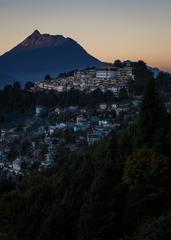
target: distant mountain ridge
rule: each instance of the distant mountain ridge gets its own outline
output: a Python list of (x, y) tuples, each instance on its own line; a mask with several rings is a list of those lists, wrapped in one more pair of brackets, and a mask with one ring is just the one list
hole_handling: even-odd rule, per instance
[[(42, 34), (37, 30), (36, 30), (20, 43), (9, 51), (4, 54), (0, 57), (0, 88), (4, 87), (7, 84), (12, 84), (16, 81), (20, 81), (22, 85), (28, 81), (33, 81), (42, 80), (47, 73), (53, 76), (53, 77), (58, 75), (59, 73), (71, 71), (75, 69), (84, 69), (90, 67), (100, 67), (103, 63), (94, 57), (87, 53), (85, 49), (74, 40), (68, 37), (64, 37), (63, 35), (51, 35), (46, 33)], [(160, 69), (149, 67), (149, 69), (153, 74), (155, 79), (161, 71)], [(123, 63), (132, 63), (132, 61), (128, 60)]]
[[(86, 50), (75, 41), (73, 39), (59, 35), (42, 34), (37, 30), (36, 30), (22, 42), (12, 49), (1, 56), (0, 56), (0, 86), (4, 85), (6, 81), (4, 76), (8, 74), (8, 81), (10, 76), (12, 78), (17, 79), (24, 84), (27, 81), (34, 81), (42, 79), (48, 73), (56, 77), (60, 72), (69, 71), (75, 69), (80, 69), (93, 66), (97, 67), (101, 65), (101, 62), (86, 52)], [(1, 78), (2, 74), (4, 78)]]

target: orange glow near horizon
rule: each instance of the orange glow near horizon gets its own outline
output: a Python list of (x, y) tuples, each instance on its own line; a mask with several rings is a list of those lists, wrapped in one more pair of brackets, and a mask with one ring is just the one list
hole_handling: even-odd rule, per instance
[(0, 0), (0, 14), (1, 18), (0, 25), (1, 30), (0, 51), (1, 55), (21, 42), (37, 28), (41, 33), (60, 34), (74, 39), (89, 53), (100, 60), (105, 61), (112, 62), (117, 59), (124, 60), (129, 59), (133, 61), (142, 60), (152, 67), (157, 67), (163, 70), (171, 72), (171, 33), (170, 29), (171, 23), (171, 0), (119, 0), (104, 0), (100, 1), (96, 0), (91, 1), (89, 0), (51, 0), (47, 1), (43, 0), (32, 0), (28, 1), (12, 0)]

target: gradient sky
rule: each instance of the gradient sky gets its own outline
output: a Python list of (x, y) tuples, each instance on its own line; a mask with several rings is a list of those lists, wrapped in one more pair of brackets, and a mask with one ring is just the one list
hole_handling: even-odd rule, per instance
[(73, 38), (78, 42), (90, 53), (101, 60), (113, 62), (116, 59), (126, 60), (125, 59), (137, 60), (142, 59), (150, 65), (160, 67), (161, 69), (171, 71), (171, 0), (0, 0), (0, 54), (2, 54), (16, 45), (36, 29), (42, 33), (59, 34)]

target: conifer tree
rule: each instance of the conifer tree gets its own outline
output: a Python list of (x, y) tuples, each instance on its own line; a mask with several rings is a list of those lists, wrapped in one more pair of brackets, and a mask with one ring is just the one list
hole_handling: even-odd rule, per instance
[(138, 120), (136, 124), (137, 129), (136, 134), (135, 144), (138, 148), (144, 146), (150, 148), (154, 148), (154, 150), (164, 153), (167, 153), (168, 149), (167, 144), (167, 132), (169, 128), (169, 118), (168, 114), (163, 105), (157, 92), (156, 93), (155, 85), (154, 81), (149, 81), (147, 85), (143, 100), (142, 108), (141, 109)]

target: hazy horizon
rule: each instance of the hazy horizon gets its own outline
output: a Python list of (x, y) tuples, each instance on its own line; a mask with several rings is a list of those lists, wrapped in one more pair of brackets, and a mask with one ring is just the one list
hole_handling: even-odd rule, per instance
[(102, 61), (112, 62), (117, 59), (125, 60), (129, 59), (134, 61), (142, 59), (149, 65), (155, 67), (171, 72), (171, 46), (170, 48), (171, 36), (170, 28), (171, 22), (171, 17), (170, 13), (171, 7), (171, 1), (167, 0), (144, 0), (143, 2), (139, 0), (123, 0), (117, 1), (113, 0), (99, 1), (95, 0), (90, 1), (76, 0), (55, 0), (43, 1), (37, 0), (24, 1), (18, 0), (0, 0), (0, 20), (1, 34), (0, 55), (11, 49), (22, 41), (36, 29), (43, 33), (48, 33), (53, 35), (57, 34), (72, 38), (85, 48), (85, 50), (95, 57)]

